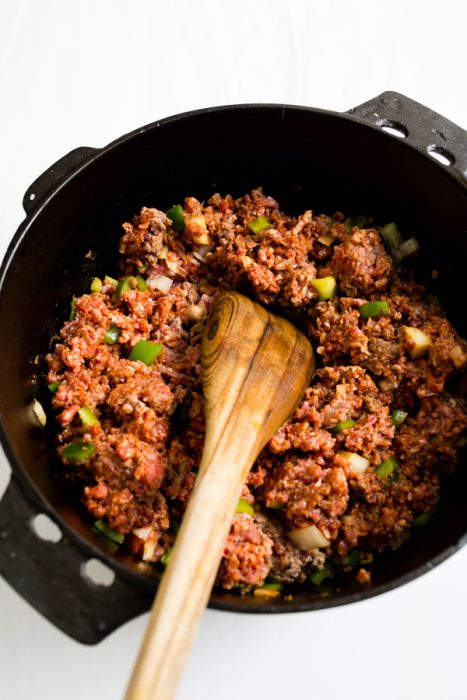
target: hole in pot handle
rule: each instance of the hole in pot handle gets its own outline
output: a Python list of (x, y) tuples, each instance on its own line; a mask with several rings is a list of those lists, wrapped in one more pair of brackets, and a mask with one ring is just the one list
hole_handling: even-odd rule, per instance
[(27, 190), (23, 198), (23, 208), (27, 214), (31, 213), (42, 199), (93, 156), (97, 153), (99, 149), (88, 147), (78, 147), (61, 158), (52, 165), (33, 182)]
[(98, 643), (117, 627), (150, 608), (153, 594), (139, 589), (117, 576), (110, 586), (94, 585), (82, 574), (89, 556), (65, 535), (57, 542), (47, 541), (37, 536), (30, 527), (42, 509), (27, 498), (16, 478), (12, 477), (0, 504), (0, 573), (15, 590), (49, 621), (74, 639), (85, 644)]
[(449, 167), (467, 179), (467, 131), (452, 122), (441, 115), (419, 103), (397, 92), (388, 91), (354, 108), (350, 109), (347, 113), (360, 119), (380, 127), (390, 123), (399, 125), (407, 134), (405, 141), (412, 144), (425, 153), (432, 153), (434, 144), (436, 144), (436, 152), (449, 153), (449, 163), (442, 163), (441, 167)]

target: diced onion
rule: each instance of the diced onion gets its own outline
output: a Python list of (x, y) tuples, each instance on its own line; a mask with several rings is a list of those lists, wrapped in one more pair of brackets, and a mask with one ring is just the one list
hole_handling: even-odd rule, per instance
[(168, 246), (164, 245), (165, 246), (162, 246), (157, 256), (158, 258), (163, 260), (167, 258), (168, 250), (169, 252)]
[(188, 316), (191, 320), (198, 321), (204, 318), (207, 314), (207, 309), (202, 305), (198, 305), (194, 304), (187, 307), (186, 311)]
[(144, 545), (142, 557), (143, 561), (151, 561), (153, 558), (156, 547), (156, 541), (155, 539), (151, 539), (144, 543)]
[(153, 289), (156, 289), (165, 294), (170, 290), (173, 284), (173, 280), (168, 277), (164, 275), (159, 275), (147, 279), (147, 286)]
[(410, 356), (414, 359), (418, 358), (425, 354), (431, 344), (431, 337), (419, 328), (407, 326), (402, 326), (402, 331)]
[(166, 264), (169, 269), (170, 270), (175, 273), (178, 273), (179, 269), (179, 264), (177, 260), (167, 259), (166, 260)]
[(197, 250), (193, 252), (193, 256), (199, 261), (203, 263), (206, 261), (206, 257), (208, 253), (212, 251), (213, 247), (214, 246), (208, 245), (200, 245)]
[(139, 528), (134, 529), (131, 533), (144, 542), (143, 549), (142, 557), (143, 561), (152, 561), (156, 547), (157, 542), (157, 538), (155, 534), (153, 526), (150, 525)]
[(245, 270), (247, 270), (254, 264), (254, 260), (251, 257), (244, 255), (242, 259), (242, 263)]
[(45, 427), (47, 421), (47, 417), (45, 412), (40, 402), (36, 399), (34, 399), (32, 406), (33, 411), (35, 416), (41, 427)]
[(342, 451), (337, 454), (348, 464), (348, 466), (355, 472), (361, 474), (365, 473), (370, 465), (370, 461), (358, 454), (353, 452)]
[(210, 245), (200, 245), (197, 252), (202, 256), (205, 257), (208, 253), (212, 251), (213, 247)]
[(151, 525), (147, 526), (135, 529), (131, 532), (140, 539), (144, 540), (148, 539), (153, 532), (153, 528)]
[(326, 547), (331, 543), (326, 539), (315, 525), (311, 525), (307, 527), (293, 530), (288, 533), (289, 540), (297, 547), (301, 550), (306, 551), (317, 548)]
[(466, 355), (459, 344), (457, 344), (450, 350), (449, 357), (457, 369), (462, 368), (466, 361)]

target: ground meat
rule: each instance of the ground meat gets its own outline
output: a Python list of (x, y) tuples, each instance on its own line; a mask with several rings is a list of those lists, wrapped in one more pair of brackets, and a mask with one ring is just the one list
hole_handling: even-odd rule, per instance
[(225, 588), (248, 588), (260, 585), (264, 582), (271, 568), (273, 544), (272, 539), (260, 529), (251, 516), (243, 513), (238, 513), (235, 517), (225, 546), (223, 559), (218, 574), (218, 582)]
[[(283, 214), (276, 200), (257, 189), (237, 199), (215, 193), (206, 204), (191, 196), (183, 204), (185, 227), (180, 233), (163, 211), (145, 207), (125, 228), (120, 242), (121, 270), (126, 277), (125, 288), (105, 277), (101, 291), (75, 298), (73, 319), (63, 324), (58, 341), (47, 358), (58, 426), (57, 449), (67, 475), (82, 491), (82, 501), (94, 520), (100, 520), (125, 537), (125, 543), (136, 556), (156, 565), (171, 547), (194, 484), (204, 445), (204, 407), (201, 384), (200, 347), (206, 317), (217, 293), (233, 287), (281, 310), (305, 331), (315, 345), (318, 369), (299, 406), (263, 449), (246, 482), (242, 495), (252, 512), (236, 514), (217, 577), (217, 585), (246, 592), (268, 580), (289, 584), (326, 572), (331, 559), (363, 584), (372, 580), (365, 564), (379, 551), (402, 544), (415, 517), (433, 512), (438, 502), (441, 476), (455, 467), (467, 424), (461, 373), (467, 358), (467, 346), (446, 318), (438, 303), (409, 277), (400, 275), (386, 251), (378, 227), (359, 228), (338, 212), (331, 217), (307, 211), (294, 215)], [(287, 538), (288, 531), (309, 528), (320, 537), (320, 547), (302, 551)], [(419, 328), (431, 341), (419, 357), (412, 357), (403, 327)], [(149, 364), (129, 356), (141, 340), (150, 341), (161, 353)], [(321, 301), (315, 279), (333, 275), (337, 282), (337, 296)], [(382, 299), (388, 304), (388, 314), (363, 319), (361, 305)], [(392, 417), (395, 409), (408, 415), (397, 428)]]
[(313, 568), (322, 568), (325, 560), (325, 554), (318, 549), (314, 549), (307, 552), (299, 550), (287, 539), (281, 522), (261, 512), (257, 512), (254, 519), (263, 532), (271, 538), (273, 544), (271, 569), (269, 573), (271, 580), (284, 583), (303, 582), (308, 571)]
[(341, 292), (351, 297), (362, 295), (366, 296), (374, 292), (380, 292), (386, 289), (393, 274), (393, 264), (391, 258), (386, 252), (380, 236), (377, 231), (354, 228), (352, 232), (341, 245), (337, 246), (328, 265), (323, 271), (323, 275), (332, 274), (336, 276)]
[(314, 523), (327, 538), (334, 538), (339, 526), (339, 516), (346, 511), (348, 499), (348, 484), (343, 470), (339, 468), (323, 468), (310, 457), (302, 458), (292, 457), (279, 465), (271, 474), (265, 485), (265, 501), (267, 506), (282, 509), (289, 523), (289, 529), (302, 528)]

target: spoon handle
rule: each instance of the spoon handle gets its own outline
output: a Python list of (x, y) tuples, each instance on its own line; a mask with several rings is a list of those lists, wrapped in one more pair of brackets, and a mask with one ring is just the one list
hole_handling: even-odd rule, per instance
[[(175, 546), (158, 591), (138, 659), (124, 700), (172, 700), (193, 637), (210, 594), (241, 491), (251, 466), (265, 443), (290, 414), (308, 384), (313, 365), (312, 351), (307, 340), (287, 321), (274, 317), (250, 300), (233, 293), (224, 293), (215, 305), (208, 321), (202, 348), (203, 384), (206, 406), (206, 436), (203, 456), (194, 488), (178, 534)], [(300, 379), (278, 392), (283, 375), (289, 378), (296, 362)]]
[(226, 461), (216, 451), (200, 475), (178, 534), (176, 544), (159, 588), (139, 657), (125, 700), (170, 700), (174, 697), (178, 679), (202, 614), (207, 604), (242, 487), (250, 466), (248, 461), (241, 470), (237, 460), (235, 478), (225, 478)]

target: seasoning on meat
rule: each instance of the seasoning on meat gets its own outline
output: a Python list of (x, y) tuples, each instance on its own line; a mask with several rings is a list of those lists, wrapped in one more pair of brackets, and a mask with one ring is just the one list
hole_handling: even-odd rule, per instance
[(327, 585), (337, 567), (363, 584), (371, 582), (370, 566), (376, 552), (401, 545), (412, 527), (426, 524), (437, 507), (441, 477), (455, 467), (467, 422), (465, 403), (455, 385), (467, 358), (467, 346), (426, 291), (396, 269), (394, 251), (402, 245), (395, 224), (380, 229), (363, 220), (346, 220), (342, 214), (315, 216), (309, 209), (296, 217), (282, 213), (277, 202), (258, 189), (236, 200), (216, 194), (205, 205), (192, 196), (164, 212), (146, 206), (124, 229), (119, 248), (122, 258), (120, 279), (94, 277), (89, 293), (73, 299), (70, 315), (48, 360), (47, 380), (58, 424), (58, 450), (66, 475), (81, 486), (83, 502), (100, 530), (147, 562), (166, 564), (196, 476), (203, 449), (204, 415), (200, 373), (200, 344), (207, 315), (218, 291), (235, 287), (265, 304), (273, 304), (303, 328), (315, 345), (319, 366), (301, 404), (265, 447), (248, 477), (226, 545), (216, 585), (270, 597), (278, 595), (282, 584), (310, 582), (315, 588)]

